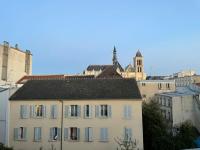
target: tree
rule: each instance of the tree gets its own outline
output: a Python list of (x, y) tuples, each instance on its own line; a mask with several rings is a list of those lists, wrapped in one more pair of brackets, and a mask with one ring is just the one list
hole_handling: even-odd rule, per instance
[(161, 113), (160, 107), (159, 106), (156, 102), (152, 100), (148, 104), (144, 102), (143, 105), (143, 129), (144, 145), (144, 149), (147, 150), (158, 150), (163, 149), (161, 150), (166, 150), (173, 149), (170, 147), (173, 147), (172, 138), (171, 139), (172, 136), (168, 134), (168, 125), (164, 119)]
[(175, 145), (175, 149), (181, 149), (192, 148), (196, 148), (195, 142), (194, 142), (197, 138), (199, 135), (198, 131), (197, 130), (192, 124), (191, 122), (187, 121), (185, 122), (178, 127), (177, 128), (176, 133), (174, 139)]
[(147, 150), (173, 150), (177, 150), (189, 148), (194, 148), (196, 147), (194, 141), (198, 138), (199, 134), (197, 130), (192, 124), (192, 123), (187, 121), (176, 127), (176, 130), (172, 130), (173, 128), (166, 121), (163, 117), (159, 106), (156, 102), (152, 100), (150, 103), (143, 103), (143, 129), (144, 145), (144, 149)]
[(0, 150), (12, 150), (14, 149), (4, 146), (1, 142), (0, 144)]

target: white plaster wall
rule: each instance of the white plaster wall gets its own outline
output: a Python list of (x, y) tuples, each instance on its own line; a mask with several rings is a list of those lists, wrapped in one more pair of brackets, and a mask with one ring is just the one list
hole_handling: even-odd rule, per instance
[[(141, 101), (121, 100), (87, 100), (80, 101), (74, 100), (76, 101), (65, 101), (64, 105), (76, 104), (81, 105), (82, 113), (81, 118), (74, 119), (64, 118), (64, 127), (73, 127), (73, 126), (81, 128), (81, 137), (79, 142), (75, 142), (63, 141), (63, 150), (116, 150), (117, 145), (114, 141), (114, 138), (123, 136), (122, 135), (124, 127), (132, 128), (133, 135), (137, 140), (139, 150), (143, 150), (143, 140), (142, 117), (142, 110)], [(11, 109), (10, 118), (10, 133), (9, 137), (10, 141), (10, 146), (13, 146), (15, 150), (38, 150), (42, 145), (43, 149), (48, 150), (52, 143), (48, 141), (49, 137), (49, 128), (56, 126), (60, 127), (61, 117), (61, 102), (57, 101), (11, 101), (10, 104)], [(19, 114), (19, 109), (21, 104), (28, 105), (39, 104), (43, 104), (47, 106), (47, 110), (48, 114), (45, 119), (20, 119)], [(95, 112), (93, 108), (93, 119), (83, 119), (83, 106), (87, 104), (94, 105), (105, 104), (112, 105), (112, 118), (104, 119), (94, 118)], [(14, 128), (18, 127), (23, 126), (28, 128), (28, 140), (19, 142), (13, 140), (13, 132)], [(109, 132), (109, 142), (103, 143), (98, 141), (100, 136), (99, 131), (102, 126), (108, 128)], [(84, 127), (93, 127), (93, 132), (94, 142), (84, 142)], [(42, 142), (33, 142), (33, 127), (42, 127)], [(56, 104), (59, 105), (59, 115), (58, 119), (50, 119), (49, 111), (52, 104)], [(132, 105), (132, 118), (129, 120), (125, 120), (123, 117), (123, 107), (125, 104)], [(57, 150), (61, 149), (60, 148), (60, 141), (53, 143)]]

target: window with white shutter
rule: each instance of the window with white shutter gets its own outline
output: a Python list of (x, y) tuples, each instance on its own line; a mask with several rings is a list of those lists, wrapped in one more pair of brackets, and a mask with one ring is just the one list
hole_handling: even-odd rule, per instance
[(132, 115), (132, 109), (131, 105), (125, 105), (124, 108), (124, 112), (123, 112), (125, 120), (126, 119), (131, 119)]
[(111, 105), (98, 105), (100, 106), (96, 106), (96, 117), (104, 118), (108, 118), (112, 116), (112, 112)]
[(32, 105), (31, 108), (31, 117), (33, 118), (37, 118), (46, 117), (46, 106), (42, 105)]
[(93, 136), (92, 138), (93, 134), (93, 129), (91, 127), (87, 127), (86, 129), (85, 127), (85, 141), (88, 142), (92, 142), (93, 140)]
[(80, 117), (81, 115), (81, 106), (79, 105), (68, 105), (70, 106), (65, 106), (65, 115), (66, 119), (68, 117), (74, 118), (72, 117)]
[(56, 127), (52, 127), (54, 128), (50, 128), (50, 139), (51, 141), (55, 141), (60, 140), (61, 131), (60, 128)]
[(20, 108), (20, 115), (21, 119), (25, 119), (29, 118), (29, 112), (28, 105), (21, 105)]
[(58, 116), (58, 106), (56, 105), (52, 105), (51, 108), (51, 117), (52, 119), (56, 119)]
[(108, 140), (108, 128), (101, 128), (100, 131), (100, 141), (103, 142), (107, 142)]
[(27, 138), (27, 128), (23, 127), (18, 127), (20, 128), (15, 128), (14, 131), (14, 140), (26, 140)]
[(42, 135), (42, 128), (40, 127), (35, 127), (34, 130), (34, 141), (37, 141), (35, 142), (41, 141)]
[(84, 118), (92, 118), (92, 113), (93, 109), (92, 111), (92, 105), (85, 105), (84, 108)]
[(132, 128), (126, 128), (125, 126), (124, 131), (124, 140), (128, 140), (132, 139)]
[(68, 140), (75, 141), (81, 140), (80, 139), (80, 128), (75, 127), (72, 127), (68, 128), (67, 132), (68, 136)]

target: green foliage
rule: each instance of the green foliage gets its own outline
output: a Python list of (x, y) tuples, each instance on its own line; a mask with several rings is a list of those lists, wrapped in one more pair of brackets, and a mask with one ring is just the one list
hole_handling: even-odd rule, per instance
[(149, 103), (143, 103), (143, 123), (144, 143), (144, 149), (147, 150), (174, 150), (178, 150), (188, 148), (195, 148), (194, 141), (197, 138), (198, 134), (197, 130), (193, 127), (191, 123), (187, 122), (184, 123), (178, 127), (177, 128), (177, 132), (172, 133), (172, 129), (171, 127), (162, 116), (161, 111), (159, 106), (156, 102), (152, 101)]
[(4, 145), (0, 143), (0, 150), (14, 150), (11, 148), (5, 147)]

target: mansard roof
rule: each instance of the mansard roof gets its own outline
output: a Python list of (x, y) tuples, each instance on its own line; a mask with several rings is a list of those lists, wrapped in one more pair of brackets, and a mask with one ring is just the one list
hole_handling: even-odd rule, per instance
[(55, 80), (30, 80), (23, 85), (18, 91), (13, 94), (10, 98), (11, 101), (19, 100), (75, 100), (84, 100), (111, 99), (115, 100), (120, 99), (129, 99), (136, 100), (141, 99), (141, 95), (136, 82), (135, 79), (122, 79), (112, 78), (114, 79), (98, 78), (100, 79), (94, 78), (96, 79), (77, 79)]

